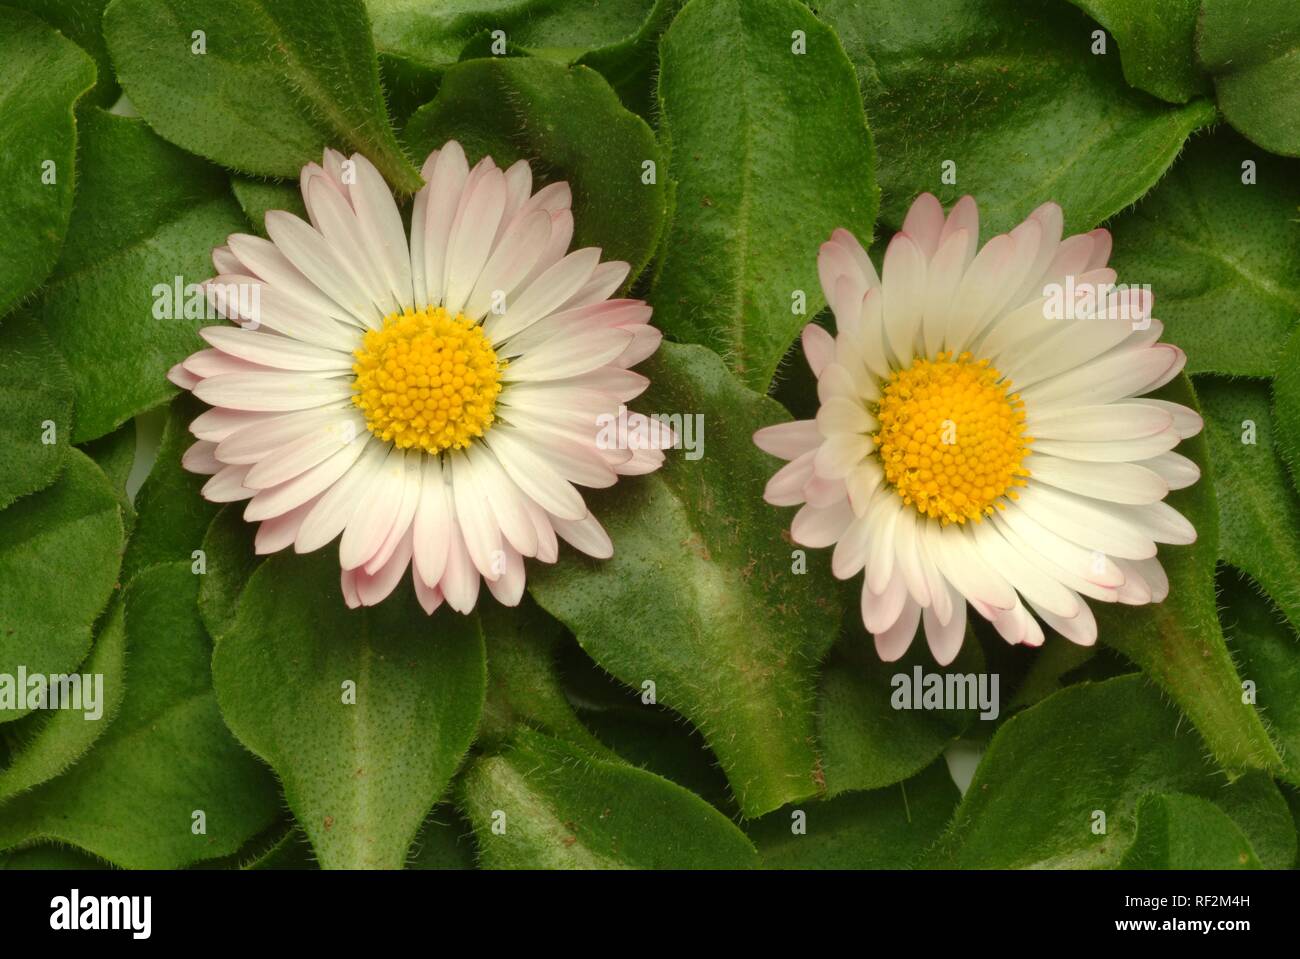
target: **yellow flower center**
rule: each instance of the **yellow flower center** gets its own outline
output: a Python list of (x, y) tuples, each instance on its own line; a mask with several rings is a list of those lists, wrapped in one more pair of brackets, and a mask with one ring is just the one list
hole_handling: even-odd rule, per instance
[(353, 403), (364, 413), (370, 432), (402, 449), (417, 447), (433, 455), (450, 448), (464, 449), (474, 437), (481, 437), (494, 420), (494, 408), (501, 389), (501, 363), (480, 327), (460, 314), (452, 317), (442, 306), (388, 315), (381, 329), (368, 331), (356, 356)]
[(971, 354), (940, 353), (935, 359), (917, 358), (908, 369), (894, 372), (884, 385), (876, 413), (880, 428), (873, 438), (887, 479), (906, 504), (911, 504), (920, 513), (947, 523), (977, 521), (1003, 507), (1000, 497), (1016, 498), (1030, 472), (1021, 466), (1033, 438), (1025, 435), (1025, 405), (987, 360), (972, 361)]

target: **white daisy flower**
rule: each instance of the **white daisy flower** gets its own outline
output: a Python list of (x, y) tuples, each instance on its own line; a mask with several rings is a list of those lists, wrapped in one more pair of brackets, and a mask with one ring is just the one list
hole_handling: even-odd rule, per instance
[(766, 486), (765, 500), (777, 506), (802, 505), (790, 527), (794, 541), (809, 548), (833, 547), (832, 572), (843, 580), (864, 572), (860, 612), (882, 660), (893, 661), (905, 654), (921, 622), (934, 659), (947, 666), (962, 646), (967, 602), (1010, 643), (1037, 646), (1045, 639), (1040, 621), (1079, 645), (1095, 643), (1098, 627), (1084, 598), (1137, 605), (1164, 600), (1170, 586), (1157, 556), (1157, 543), (1187, 545), (1197, 536), (1190, 522), (1163, 501), (1169, 491), (1194, 484), (1198, 466), (1172, 449), (1202, 428), (1200, 416), (1179, 404), (1141, 397), (1174, 379), (1186, 362), (1181, 349), (1158, 341), (1162, 331), (1147, 290), (1114, 288), (1116, 273), (1107, 267), (1112, 238), (1104, 228), (1062, 239), (1063, 215), (1057, 204), (1044, 204), (1013, 230), (978, 248), (978, 207), (968, 195), (946, 216), (936, 198), (918, 197), (884, 255), (882, 277), (851, 233), (837, 229), (819, 251), (819, 275), (839, 333), (809, 324), (801, 337), (821, 404), (816, 418), (761, 428), (753, 439), (762, 450), (789, 461)]
[(266, 214), (268, 240), (237, 233), (212, 254), (218, 276), (206, 283), (210, 303), (241, 327), (211, 326), (200, 331), (209, 346), (172, 369), (168, 378), (213, 407), (190, 425), (197, 440), (182, 461), (188, 470), (212, 475), (202, 494), (217, 502), (247, 500), (243, 518), (258, 523), (256, 550), (312, 552), (338, 537), (343, 594), (349, 606), (374, 605), (389, 595), (409, 565), (419, 601), (429, 614), (444, 601), (463, 614), (475, 608), (482, 578), (497, 601), (513, 606), (525, 587), (524, 557), (555, 562), (560, 538), (594, 558), (612, 555), (610, 539), (575, 486), (611, 487), (619, 476), (652, 472), (664, 461), (660, 449), (612, 449), (598, 441), (602, 413), (616, 418), (650, 381), (629, 368), (653, 354), (662, 338), (644, 301), (610, 298), (630, 273), (627, 262), (600, 262), (600, 249), (568, 250), (574, 226), (567, 183), (552, 183), (534, 192), (530, 164), (521, 160), (503, 171), (487, 156), (472, 168), (454, 140), (429, 156), (421, 170), (427, 185), (414, 198), (409, 246), (397, 205), (380, 174), (364, 156), (325, 151), (323, 163), (304, 167), (300, 184), (310, 223), (282, 210)]

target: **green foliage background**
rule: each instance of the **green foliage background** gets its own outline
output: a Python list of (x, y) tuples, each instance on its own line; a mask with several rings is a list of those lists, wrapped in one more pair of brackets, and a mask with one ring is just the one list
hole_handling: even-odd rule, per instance
[[(0, 712), (0, 867), (433, 868), (1294, 867), (1300, 791), (1300, 7), (1288, 0), (431, 0), (7, 0), (0, 16), (0, 672), (102, 672), (108, 698), (99, 723), (72, 713)], [(419, 188), (418, 161), (451, 136), (475, 155), (531, 159), (539, 181), (570, 180), (579, 242), (633, 263), (630, 293), (647, 298), (670, 341), (643, 370), (654, 380), (646, 409), (705, 413), (707, 455), (589, 496), (617, 545), (613, 560), (531, 568), (524, 605), (424, 617), (407, 589), (369, 612), (344, 609), (333, 552), (256, 558), (239, 511), (207, 504), (179, 463), (197, 405), (165, 382), (165, 370), (199, 346), (198, 321), (152, 320), (153, 284), (207, 276), (209, 251), (231, 232), (259, 229), (267, 208), (300, 209), (294, 176), (327, 145), (368, 154), (403, 196)], [(1041, 651), (1011, 648), (977, 625), (952, 670), (1000, 674), (1001, 717), (889, 709), (890, 675), (930, 661), (919, 642), (900, 665), (877, 662), (851, 596), (832, 580), (823, 555), (792, 576), (787, 514), (760, 501), (773, 462), (749, 442), (755, 427), (811, 412), (814, 392), (795, 341), (802, 322), (823, 310), (815, 249), (836, 225), (885, 240), (919, 191), (978, 198), (986, 238), (1054, 199), (1074, 232), (1109, 226), (1121, 281), (1152, 283), (1168, 338), (1188, 351), (1188, 371), (1167, 394), (1203, 410), (1206, 432), (1180, 449), (1203, 467), (1202, 482), (1172, 498), (1200, 531), (1196, 546), (1162, 552), (1173, 590), (1160, 606), (1098, 609), (1103, 645), (1083, 650), (1053, 636)], [(964, 798), (940, 757), (958, 739), (984, 750)], [(159, 455), (141, 488), (128, 487), (137, 441)], [(790, 312), (793, 290), (807, 293), (807, 317)]]

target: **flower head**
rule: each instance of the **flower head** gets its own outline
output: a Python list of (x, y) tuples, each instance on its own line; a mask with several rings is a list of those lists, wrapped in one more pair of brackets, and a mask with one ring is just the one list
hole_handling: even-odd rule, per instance
[(885, 254), (880, 275), (854, 236), (838, 229), (819, 250), (820, 280), (836, 320), (837, 334), (810, 323), (801, 337), (821, 403), (816, 419), (772, 425), (754, 434), (760, 449), (789, 461), (766, 485), (766, 501), (779, 506), (801, 505), (790, 528), (794, 541), (809, 547), (833, 547), (832, 571), (843, 580), (863, 572), (861, 615), (882, 660), (897, 660), (908, 649), (920, 622), (936, 661), (949, 664), (963, 643), (967, 602), (1011, 644), (1041, 645), (1044, 623), (1077, 644), (1093, 644), (1098, 628), (1085, 598), (1138, 605), (1163, 600), (1170, 586), (1156, 554), (1158, 544), (1191, 544), (1196, 530), (1163, 498), (1200, 477), (1196, 465), (1172, 449), (1203, 425), (1194, 410), (1145, 395), (1175, 378), (1186, 361), (1182, 350), (1162, 342), (1149, 291), (1116, 284), (1106, 229), (1064, 238), (1062, 211), (1046, 203), (1010, 232), (978, 246), (978, 210), (971, 196), (960, 200), (946, 217), (937, 199), (927, 193), (916, 200)]
[(189, 470), (212, 475), (202, 493), (216, 502), (247, 500), (244, 518), (259, 523), (255, 549), (312, 551), (339, 537), (342, 589), (348, 606), (373, 605), (386, 597), (411, 566), (416, 595), (430, 614), (444, 601), (463, 613), (474, 608), (482, 580), (500, 602), (513, 606), (523, 594), (525, 557), (554, 563), (560, 538), (598, 559), (612, 555), (612, 543), (576, 487), (611, 487), (619, 476), (651, 472), (663, 462), (660, 441), (648, 448), (616, 449), (598, 441), (603, 419), (617, 416), (649, 383), (630, 368), (655, 352), (662, 336), (650, 323), (651, 308), (638, 299), (609, 299), (629, 274), (627, 262), (601, 262), (598, 248), (567, 252), (574, 226), (567, 183), (552, 183), (534, 192), (531, 169), (524, 160), (502, 170), (487, 156), (471, 168), (454, 140), (428, 157), (422, 171), (426, 184), (414, 198), (409, 243), (397, 205), (382, 177), (364, 156), (325, 151), (323, 163), (304, 167), (300, 184), (310, 223), (282, 210), (266, 214), (268, 240), (237, 233), (212, 254), (218, 276), (206, 283), (209, 302), (236, 326), (212, 326), (200, 331), (209, 346), (171, 369), (170, 379), (213, 407), (190, 425), (197, 440), (182, 460)]

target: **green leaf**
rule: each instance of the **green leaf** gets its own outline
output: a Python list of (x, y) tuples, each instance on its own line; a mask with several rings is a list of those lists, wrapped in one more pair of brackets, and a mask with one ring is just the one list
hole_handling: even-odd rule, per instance
[(128, 533), (134, 526), (134, 508), (127, 490), (135, 462), (137, 443), (137, 425), (132, 419), (117, 430), (98, 439), (82, 445), (80, 449), (100, 466), (119, 496), (119, 504), (123, 507)]
[[(1133, 607), (1120, 604), (1093, 603), (1101, 640), (1126, 656), (1170, 694), (1199, 730), (1218, 762), (1233, 776), (1250, 768), (1273, 769), (1281, 762), (1255, 709), (1242, 701), (1240, 680), (1224, 642), (1217, 614), (1214, 580), (1216, 562), (1220, 555), (1219, 512), (1204, 433), (1179, 445), (1179, 453), (1195, 461), (1203, 473), (1199, 481), (1191, 487), (1173, 492), (1165, 501), (1190, 521), (1198, 533), (1195, 544), (1162, 548), (1158, 557), (1170, 581), (1169, 595), (1162, 603)], [(1196, 397), (1184, 374), (1157, 395), (1193, 409), (1198, 409)]]
[[(127, 687), (120, 711), (94, 748), (64, 775), (10, 801), (0, 815), (0, 848), (47, 838), (69, 843), (126, 868), (171, 869), (233, 853), (274, 821), (279, 803), (272, 778), (234, 741), (221, 721), (212, 691), (209, 661), (212, 649), (195, 610), (197, 583), (186, 563), (152, 568), (138, 576), (126, 593)], [(204, 814), (205, 833), (195, 832), (197, 810)]]
[(1242, 829), (1220, 808), (1204, 798), (1178, 793), (1145, 796), (1139, 801), (1136, 811), (1136, 835), (1119, 866), (1126, 869), (1257, 869), (1262, 867)]
[[(504, 45), (506, 55), (539, 57), (562, 63), (587, 65), (604, 75), (629, 110), (655, 123), (655, 93), (659, 38), (686, 0), (578, 0), (555, 6), (552, 0), (528, 0), (517, 12), (530, 15), (505, 32)], [(497, 22), (470, 37), (459, 53), (459, 60), (501, 55), (502, 45)]]
[(461, 617), (446, 609), (435, 619), (422, 614), (407, 583), (382, 605), (366, 610), (348, 611), (340, 594), (337, 557), (325, 551), (310, 556), (278, 555), (267, 560), (253, 575), (240, 599), (237, 620), (220, 638), (213, 660), (214, 681), (223, 716), (240, 741), (274, 768), (282, 780), (287, 803), (308, 836), (323, 868), (400, 868), (424, 818), (444, 790), (474, 736), (482, 709), (485, 683), (484, 649), (477, 619)]
[(809, 557), (807, 574), (799, 575), (786, 535), (788, 516), (762, 502), (762, 491), (774, 462), (752, 445), (753, 430), (788, 417), (777, 403), (744, 389), (725, 369), (718, 357), (702, 347), (665, 344), (643, 369), (654, 385), (640, 404), (647, 410), (680, 412), (688, 425), (701, 412), (707, 430), (694, 436), (701, 457), (688, 461), (685, 451), (671, 453), (661, 471), (588, 495), (588, 504), (614, 540), (614, 557), (598, 563), (565, 556), (559, 564), (530, 571), (529, 588), (539, 603), (573, 630), (580, 644), (603, 668), (636, 690), (653, 681), (657, 701), (674, 708), (701, 731), (719, 759), (745, 816), (757, 816), (818, 792), (814, 746), (815, 666), (832, 643), (840, 623), (839, 596), (824, 556)]
[(1244, 832), (1261, 861), (1271, 869), (1289, 865), (1295, 854), (1295, 836), (1286, 805), (1276, 787), (1263, 774), (1253, 774), (1225, 787), (1221, 774), (1206, 760), (1204, 743), (1159, 693), (1137, 674), (1071, 686), (1009, 719), (994, 736), (952, 822), (929, 864), (952, 868), (1105, 868), (1120, 864), (1136, 832), (1135, 812), (1142, 796), (1152, 792), (1181, 792), (1208, 799), (1225, 811)]
[(1070, 0), (1111, 33), (1119, 45), (1124, 76), (1129, 85), (1172, 103), (1185, 103), (1194, 96), (1209, 94), (1213, 87), (1197, 67), (1194, 50), (1197, 16), (1202, 0)]
[(0, 204), (0, 307), (0, 316), (43, 283), (56, 261), (68, 227), (73, 201), (75, 174), (76, 133), (73, 112), (74, 103), (95, 84), (95, 66), (83, 51), (33, 15), (0, 6), (0, 100), (5, 106), (0, 112), (0, 181), (6, 185)]
[(16, 850), (0, 857), (0, 869), (19, 870), (102, 870), (107, 867), (103, 861), (72, 848), (49, 844), (42, 844)]
[[(827, 794), (832, 797), (850, 790), (873, 790), (902, 781), (924, 770), (973, 723), (980, 723), (976, 696), (964, 710), (920, 710), (924, 686), (915, 682), (917, 669), (925, 676), (985, 675), (987, 671), (980, 644), (969, 634), (956, 660), (946, 668), (936, 668), (924, 641), (915, 641), (901, 661), (881, 663), (868, 636), (862, 632), (859, 609), (855, 603), (848, 614), (851, 641), (841, 641), (823, 671), (818, 712), (818, 735)], [(907, 702), (916, 705), (917, 709), (900, 709), (903, 691), (911, 691)], [(995, 706), (1001, 702), (999, 690), (991, 697)]]
[[(849, 230), (869, 246), (878, 205), (874, 151), (850, 64), (834, 34), (794, 0), (718, 0), (688, 3), (662, 38), (659, 89), (662, 131), (669, 148), (669, 173), (675, 185), (675, 214), (658, 267), (652, 295), (656, 323), (678, 339), (705, 344), (723, 356), (750, 388), (765, 392), (780, 361), (801, 328), (824, 304), (817, 272), (817, 249), (838, 226)], [(806, 35), (806, 53), (794, 53), (792, 31)], [(805, 312), (796, 312), (798, 291), (806, 295)]]
[(616, 44), (587, 50), (577, 61), (602, 73), (617, 92), (628, 109), (654, 122), (658, 111), (655, 88), (657, 80), (659, 41), (662, 35), (684, 4), (685, 0), (655, 0), (639, 29)]
[[(1188, 352), (1188, 373), (1209, 372), (1269, 377), (1278, 368), (1282, 345), (1300, 313), (1300, 225), (1294, 213), (1300, 205), (1300, 164), (1269, 156), (1224, 128), (1221, 132), (1195, 137), (1167, 177), (1133, 209), (1110, 223), (1115, 245), (1111, 261), (1122, 283), (1149, 284), (1155, 294), (1156, 314), (1166, 326), (1166, 338)], [(1243, 183), (1246, 161), (1254, 164), (1255, 183)]]
[(1202, 66), (1213, 75), (1219, 106), (1228, 122), (1252, 141), (1273, 152), (1300, 157), (1300, 127), (1295, 120), (1300, 114), (1300, 8), (1290, 0), (1203, 0), (1197, 35), (1197, 50)]
[[(456, 138), (472, 159), (489, 153), (502, 168), (520, 158), (532, 161), (537, 182), (568, 181), (572, 190), (575, 227), (572, 247), (602, 247), (605, 258), (629, 261), (634, 279), (655, 251), (666, 214), (667, 199), (659, 147), (645, 121), (624, 109), (601, 75), (586, 67), (568, 67), (533, 59), (499, 58), (467, 61), (448, 69), (436, 98), (412, 116), (404, 131), (405, 142), (420, 157)], [(642, 182), (646, 162), (657, 172), (653, 183)]]
[(466, 771), (458, 802), (475, 829), (482, 866), (493, 869), (540, 868), (737, 869), (758, 866), (757, 854), (747, 838), (729, 819), (692, 793), (656, 775), (623, 764), (596, 759), (576, 747), (536, 732), (521, 731), (514, 745), (503, 754), (481, 757)]
[(83, 756), (108, 728), (116, 714), (123, 698), (126, 639), (123, 605), (120, 601), (114, 603), (104, 618), (91, 654), (79, 672), (84, 675), (102, 676), (102, 697), (94, 703), (89, 717), (86, 710), (63, 709), (31, 714), (16, 725), (17, 737), (23, 744), (5, 768), (0, 768), (0, 805), (12, 797), (59, 775)]
[(6, 0), (5, 6), (21, 9), (40, 17), (93, 58), (97, 79), (85, 101), (106, 107), (112, 104), (120, 95), (102, 32), (102, 13), (109, 0)]
[[(1043, 202), (1054, 200), (1063, 207), (1068, 232), (1086, 231), (1133, 203), (1158, 181), (1177, 155), (1189, 133), (1215, 119), (1214, 105), (1203, 99), (1172, 108), (1126, 86), (1117, 57), (1090, 53), (1092, 23), (1062, 0), (918, 0), (904, 4), (864, 4), (854, 0), (816, 0), (817, 10), (838, 32), (857, 68), (880, 159), (883, 220), (898, 228), (914, 196), (930, 190), (947, 205), (968, 192), (977, 198), (984, 234), (1007, 232)], [(945, 160), (955, 164), (955, 182), (944, 182)]]
[(139, 571), (152, 565), (181, 561), (194, 563), (193, 552), (199, 549), (208, 527), (219, 506), (204, 499), (200, 491), (208, 477), (187, 472), (181, 465), (181, 455), (195, 441), (188, 429), (189, 423), (206, 408), (186, 393), (171, 402), (154, 466), (136, 496), (137, 521), (123, 560), (122, 579), (128, 583)]
[(1290, 484), (1285, 467), (1275, 453), (1267, 384), (1202, 378), (1197, 383), (1206, 421), (1206, 434), (1214, 470), (1220, 529), (1218, 557), (1243, 571), (1258, 582), (1296, 627), (1300, 629), (1300, 498)]
[(0, 323), (0, 447), (5, 451), (5, 469), (0, 475), (0, 510), (21, 497), (46, 487), (54, 480), (65, 461), (64, 455), (73, 431), (73, 384), (66, 364), (38, 322), (27, 311), (19, 311)]
[(444, 0), (437, 4), (414, 6), (401, 0), (365, 0), (372, 20), (376, 45), (381, 51), (429, 66), (449, 66), (461, 58), (467, 44), (476, 37), (500, 30), (512, 46), (528, 49), (559, 59), (567, 54), (574, 60), (585, 51), (616, 45), (639, 31), (655, 5), (654, 0), (570, 0), (559, 5), (552, 0)]
[(1300, 326), (1297, 326), (1282, 351), (1276, 377), (1273, 382), (1274, 441), (1278, 452), (1288, 466), (1293, 486), (1300, 493)]
[(244, 504), (234, 503), (222, 507), (210, 524), (202, 543), (206, 568), (200, 587), (198, 605), (206, 628), (214, 640), (219, 640), (233, 624), (237, 616), (240, 596), (246, 583), (266, 558), (255, 553), (254, 543), (257, 526), (242, 519)]
[(101, 437), (135, 415), (165, 402), (178, 391), (165, 378), (170, 367), (203, 345), (195, 331), (205, 322), (200, 318), (185, 319), (179, 304), (171, 319), (155, 319), (154, 309), (168, 304), (154, 288), (195, 283), (213, 275), (209, 252), (231, 233), (244, 229), (244, 221), (220, 171), (187, 155), (154, 136), (142, 121), (91, 109), (81, 113), (81, 177), (67, 243), (44, 297), (43, 318), (51, 337), (66, 358), (76, 385), (74, 442)]
[(232, 174), (230, 180), (232, 191), (255, 234), (266, 237), (264, 222), (266, 213), (271, 210), (286, 210), (305, 220), (308, 218), (301, 192), (296, 182), (259, 179)]
[[(886, 789), (853, 793), (790, 807), (773, 813), (749, 825), (748, 831), (768, 869), (909, 869), (942, 832), (961, 797), (943, 760), (939, 760), (911, 779)], [(802, 832), (795, 832), (796, 812), (803, 812)]]
[[(115, 589), (123, 545), (124, 529), (117, 497), (104, 473), (79, 450), (65, 452), (66, 464), (57, 482), (0, 512), (0, 630), (0, 673), (16, 677), (21, 666), (30, 675), (67, 673), (80, 663), (91, 647), (92, 626)], [(0, 723), (15, 720), (30, 712), (0, 700)]]
[(1272, 735), (1279, 744), (1284, 763), (1282, 774), (1293, 784), (1300, 785), (1300, 636), (1269, 600), (1247, 586), (1247, 582), (1225, 574), (1220, 577), (1220, 599), (1225, 630), (1230, 646), (1237, 658), (1243, 679), (1253, 684), (1250, 689)]
[(1009, 711), (1033, 705), (1067, 685), (1066, 675), (1090, 662), (1099, 650), (1096, 646), (1082, 646), (1055, 635), (1049, 635), (1043, 647), (1035, 651), (1035, 656), (1007, 707)]
[(234, 0), (215, 6), (202, 0), (114, 0), (105, 13), (105, 34), (119, 78), (132, 104), (160, 135), (187, 150), (246, 174), (296, 178), (305, 162), (319, 162), (324, 146), (366, 155), (395, 189), (408, 194), (420, 188), (420, 177), (399, 146), (386, 113), (368, 17), (360, 0), (335, 0), (326, 6), (299, 0)]
[(589, 750), (600, 757), (613, 758), (604, 745), (582, 724), (566, 698), (556, 664), (557, 649), (565, 639), (565, 629), (527, 597), (519, 607), (507, 608), (495, 603), (485, 603), (479, 611), (486, 648), (488, 667), (488, 681), (479, 738), (491, 744), (509, 740), (521, 724), (543, 731)]

